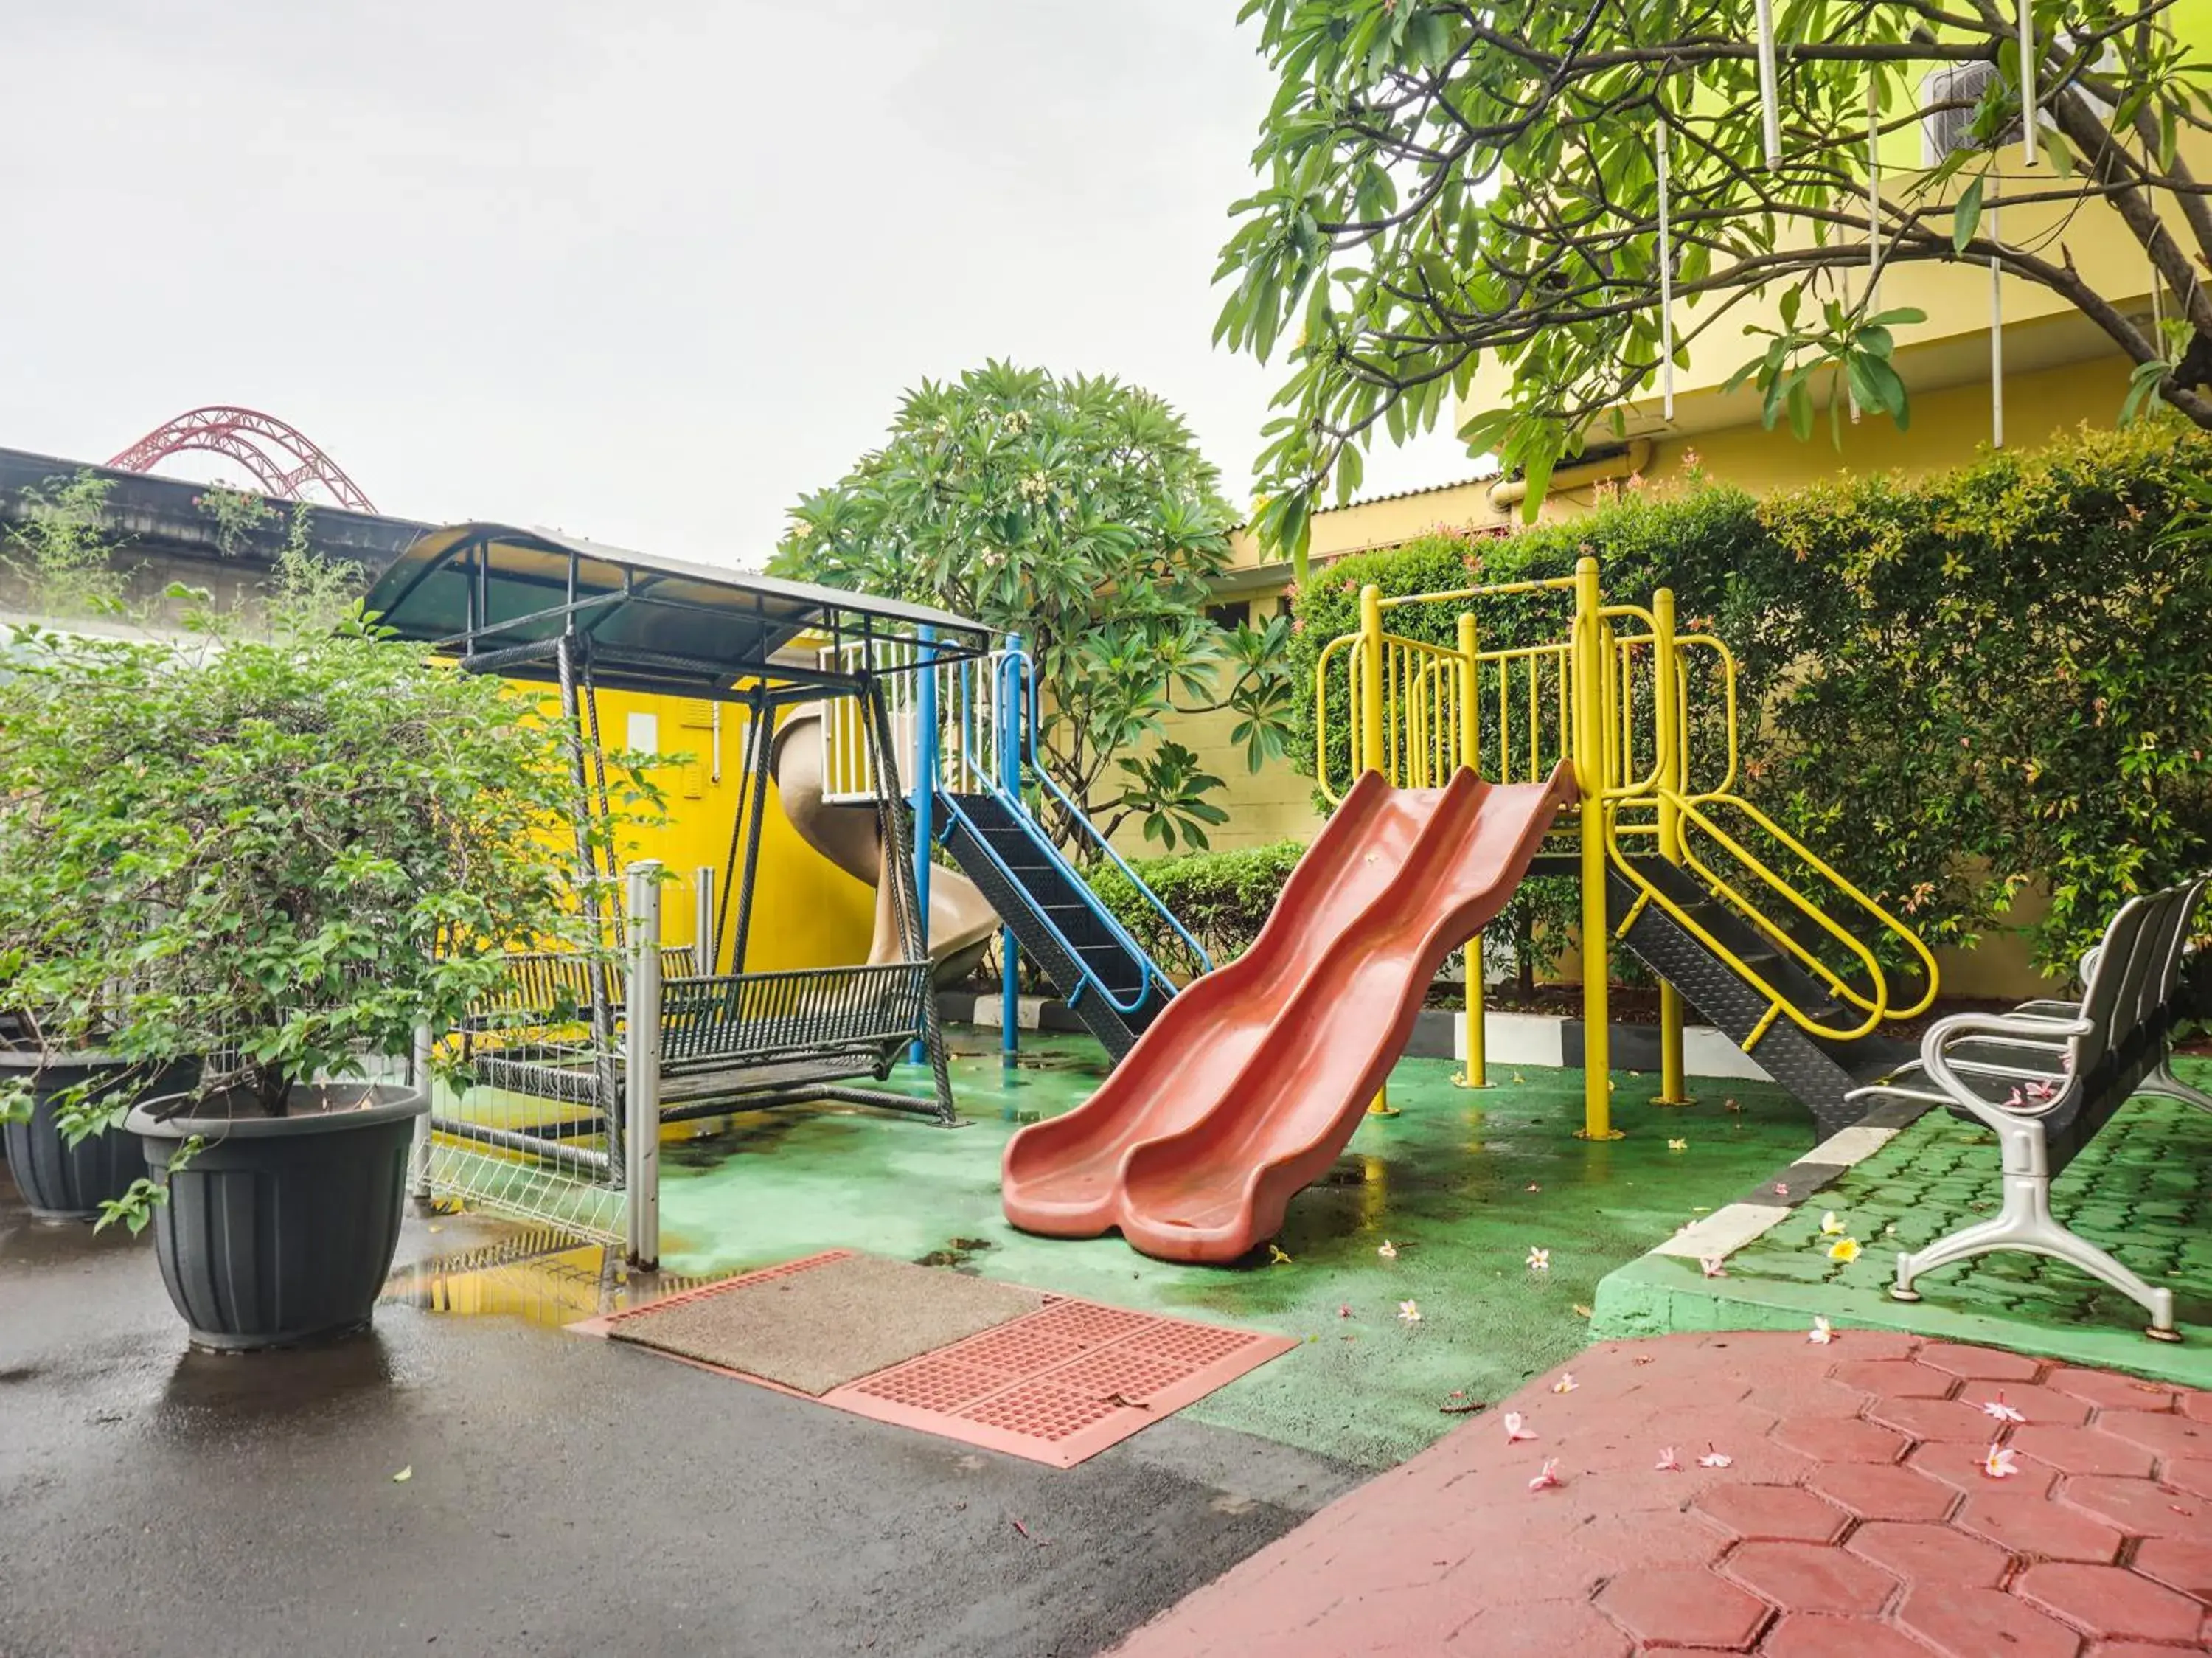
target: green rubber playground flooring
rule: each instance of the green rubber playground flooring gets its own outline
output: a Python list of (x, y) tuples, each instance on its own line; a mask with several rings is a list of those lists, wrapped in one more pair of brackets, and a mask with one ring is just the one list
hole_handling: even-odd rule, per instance
[[(1887, 1295), (1899, 1249), (1917, 1249), (1997, 1209), (1998, 1162), (1993, 1135), (1939, 1110), (1929, 1112), (1774, 1228), (1727, 1258), (1724, 1278), (1705, 1279), (1697, 1263), (1650, 1255), (1611, 1274), (1599, 1289), (1595, 1335), (1615, 1338), (1678, 1331), (1802, 1327), (1817, 1314), (1838, 1325), (1889, 1328), (2057, 1357), (2201, 1387), (2212, 1384), (2212, 1117), (2179, 1102), (2141, 1095), (2124, 1107), (2052, 1185), (2055, 1215), (2149, 1281), (2173, 1290), (2181, 1344), (2153, 1343), (2141, 1334), (2146, 1317), (2132, 1301), (2069, 1265), (2014, 1253), (1996, 1253), (1921, 1277), (1919, 1303), (1899, 1303)], [(1819, 1228), (1831, 1210), (1865, 1251), (1849, 1265), (1829, 1261)], [(2203, 1087), (2212, 1064), (2183, 1059), (2181, 1071)]]
[[(1078, 1241), (1030, 1238), (1007, 1226), (999, 1206), (1002, 1148), (1021, 1124), (1063, 1112), (1089, 1095), (1106, 1070), (1102, 1051), (1087, 1039), (1025, 1035), (1021, 1069), (1003, 1069), (993, 1031), (955, 1030), (955, 1096), (968, 1125), (951, 1131), (860, 1111), (820, 1108), (744, 1115), (709, 1137), (663, 1145), (663, 1268), (689, 1277), (728, 1274), (841, 1247), (928, 1263), (1121, 1306), (1211, 1320), (1298, 1338), (1300, 1348), (1190, 1407), (1191, 1417), (1368, 1467), (1392, 1466), (1441, 1436), (1474, 1403), (1494, 1401), (1586, 1345), (1599, 1281), (1705, 1210), (1735, 1199), (1812, 1145), (1810, 1118), (1776, 1088), (1737, 1082), (1705, 1084), (1705, 1103), (1676, 1110), (1645, 1106), (1656, 1079), (1624, 1072), (1616, 1076), (1616, 1143), (1580, 1142), (1582, 1074), (1576, 1070), (1502, 1069), (1496, 1087), (1478, 1093), (1454, 1087), (1449, 1061), (1403, 1060), (1390, 1082), (1399, 1116), (1364, 1120), (1329, 1177), (1293, 1201), (1279, 1251), (1233, 1268), (1179, 1266), (1140, 1257), (1115, 1236)], [(1550, 1251), (1548, 1272), (1524, 1265), (1532, 1247)], [(1408, 1299), (1421, 1313), (1418, 1324), (1399, 1317)]]

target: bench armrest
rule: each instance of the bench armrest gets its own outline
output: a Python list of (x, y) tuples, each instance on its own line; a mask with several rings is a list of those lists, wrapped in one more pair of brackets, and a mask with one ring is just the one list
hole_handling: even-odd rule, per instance
[(2002, 1039), (2060, 1034), (2071, 1038), (2087, 1034), (2094, 1027), (2090, 1021), (1969, 1012), (1947, 1016), (1933, 1024), (1923, 1035), (1921, 1057), (1923, 1073), (1955, 1106), (1990, 1126), (2000, 1137), (2008, 1173), (2047, 1173), (2047, 1157), (2041, 1120), (2082, 1082), (2078, 1076), (2067, 1076), (2048, 1099), (2027, 1106), (1990, 1100), (1968, 1086), (1951, 1064), (1950, 1048), (1976, 1037)]

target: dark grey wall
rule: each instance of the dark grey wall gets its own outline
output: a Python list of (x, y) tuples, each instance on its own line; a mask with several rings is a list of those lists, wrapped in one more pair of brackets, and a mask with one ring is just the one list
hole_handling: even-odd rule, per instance
[[(6, 553), (13, 529), (26, 520), (26, 493), (63, 483), (84, 472), (108, 481), (104, 531), (118, 543), (117, 559), (129, 573), (128, 599), (133, 609), (157, 616), (174, 609), (161, 597), (173, 582), (208, 590), (222, 607), (256, 610), (264, 600), (270, 572), (289, 532), (292, 504), (271, 501), (274, 515), (225, 547), (215, 516), (196, 503), (206, 486), (191, 481), (112, 471), (66, 459), (0, 448), (0, 554)], [(309, 545), (319, 556), (360, 566), (364, 588), (432, 525), (317, 505), (312, 509)], [(29, 599), (20, 576), (0, 557), (0, 610), (23, 611)]]

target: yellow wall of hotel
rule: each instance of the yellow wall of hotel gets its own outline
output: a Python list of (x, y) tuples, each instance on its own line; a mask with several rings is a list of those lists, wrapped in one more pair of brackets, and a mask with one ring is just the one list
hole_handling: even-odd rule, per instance
[[(1761, 495), (1848, 473), (1894, 472), (1914, 477), (1966, 464), (1988, 452), (1993, 404), (1989, 383), (1979, 381), (1914, 394), (1910, 429), (1900, 432), (1887, 418), (1845, 424), (1841, 449), (1831, 443), (1825, 419), (1813, 441), (1800, 443), (1785, 428), (1769, 433), (1754, 422), (1729, 426), (1683, 439), (1661, 439), (1644, 476), (1649, 483), (1679, 475), (1686, 451), (1693, 451), (1705, 476)], [(2110, 427), (2115, 421), (2127, 387), (2128, 364), (2116, 354), (2004, 378), (2004, 420), (2007, 449), (2031, 450), (2083, 425)]]
[[(748, 714), (740, 704), (722, 704), (719, 743), (708, 701), (602, 690), (597, 696), (603, 746), (611, 750), (650, 746), (664, 756), (690, 755), (688, 762), (665, 765), (653, 774), (665, 795), (665, 825), (628, 832), (620, 862), (656, 858), (678, 879), (662, 891), (663, 941), (672, 945), (693, 943), (696, 871), (711, 867), (718, 897), (740, 796)], [(755, 888), (746, 967), (758, 972), (865, 962), (871, 941), (874, 894), (803, 843), (785, 814), (771, 783)], [(727, 931), (734, 933), (738, 902), (732, 897)], [(633, 716), (650, 720), (650, 728), (634, 728)], [(729, 970), (726, 948), (719, 969)]]

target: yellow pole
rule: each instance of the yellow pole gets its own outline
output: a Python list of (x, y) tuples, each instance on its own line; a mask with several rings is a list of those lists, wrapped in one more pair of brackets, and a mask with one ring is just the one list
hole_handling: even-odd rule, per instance
[[(1471, 612), (1462, 612), (1457, 619), (1458, 674), (1462, 715), (1458, 733), (1460, 765), (1479, 774), (1481, 766), (1476, 690), (1479, 667), (1475, 618)], [(1467, 1058), (1463, 1084), (1471, 1088), (1486, 1088), (1486, 1025), (1483, 936), (1479, 933), (1468, 943), (1465, 977), (1465, 1044)]]
[[(1676, 604), (1672, 589), (1662, 588), (1654, 594), (1654, 710), (1659, 787), (1657, 823), (1660, 856), (1679, 866), (1684, 855), (1679, 799), (1686, 777), (1686, 742), (1676, 643)], [(1694, 1102), (1686, 1093), (1684, 1051), (1684, 1008), (1681, 994), (1671, 980), (1662, 978), (1660, 995), (1661, 1093), (1652, 1104), (1682, 1106)]]
[(1606, 899), (1607, 855), (1604, 793), (1607, 779), (1608, 673), (1597, 560), (1585, 556), (1577, 562), (1573, 644), (1577, 686), (1574, 753), (1580, 803), (1581, 943), (1583, 958), (1585, 1091), (1585, 1125), (1581, 1136), (1593, 1140), (1616, 1137), (1610, 1121), (1608, 960), (1609, 928)]
[(1384, 667), (1380, 587), (1370, 584), (1363, 588), (1360, 597), (1361, 704), (1359, 710), (1362, 770), (1385, 771), (1383, 741)]
[[(1359, 712), (1364, 769), (1382, 772), (1386, 784), (1389, 780), (1384, 743), (1384, 649), (1382, 626), (1381, 591), (1377, 584), (1363, 587), (1360, 596), (1360, 654), (1363, 668), (1363, 692)], [(1395, 1114), (1389, 1103), (1387, 1082), (1367, 1107), (1370, 1115)]]

